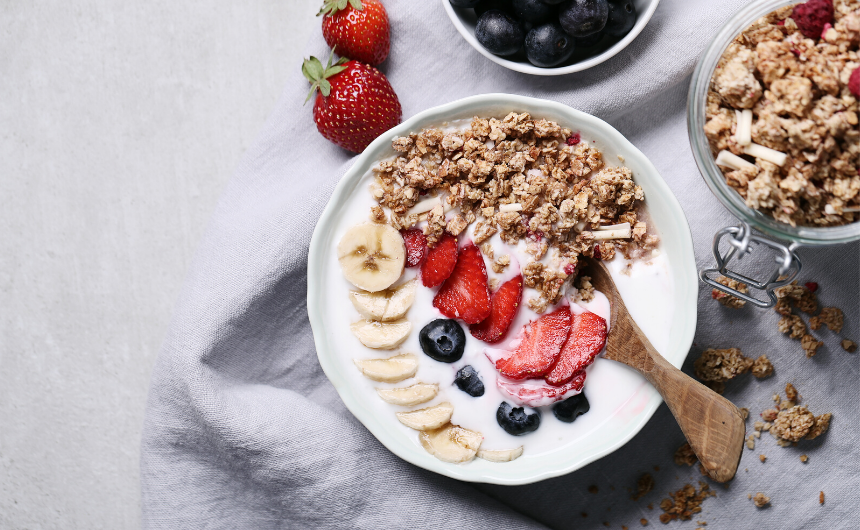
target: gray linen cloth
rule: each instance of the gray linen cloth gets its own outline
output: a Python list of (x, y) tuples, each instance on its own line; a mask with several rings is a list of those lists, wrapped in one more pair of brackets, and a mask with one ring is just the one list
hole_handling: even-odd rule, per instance
[[(289, 83), (271, 119), (238, 168), (215, 212), (181, 296), (153, 376), (142, 442), (142, 503), (145, 528), (603, 528), (640, 527), (640, 518), (656, 525), (661, 501), (669, 492), (702, 478), (695, 467), (676, 467), (671, 456), (684, 437), (664, 405), (640, 433), (614, 454), (569, 475), (527, 486), (511, 487), (463, 483), (414, 467), (391, 454), (348, 412), (318, 364), (306, 310), (306, 258), (312, 230), (336, 183), (353, 161), (351, 155), (327, 142), (315, 131), (310, 105), (302, 107), (308, 85), (298, 74)], [(470, 48), (454, 29), (438, 1), (385, 0), (393, 30), (391, 56), (382, 67), (401, 99), (405, 118), (423, 109), (474, 94), (508, 92), (556, 100), (608, 120), (649, 156), (680, 201), (690, 222), (699, 266), (711, 263), (710, 242), (716, 229), (735, 222), (704, 185), (690, 153), (685, 124), (686, 91), (691, 70), (712, 34), (744, 1), (664, 0), (643, 33), (615, 58), (587, 71), (558, 78), (526, 76), (497, 66)], [(700, 291), (698, 330), (685, 370), (705, 347), (740, 347), (749, 357), (767, 353), (777, 367), (774, 377), (759, 381), (748, 375), (728, 384), (727, 397), (756, 414), (773, 404), (770, 397), (791, 380), (815, 413), (834, 412), (831, 431), (820, 439), (781, 449), (767, 433), (753, 451), (745, 449), (738, 476), (725, 488), (712, 484), (717, 492), (684, 528), (704, 519), (710, 528), (848, 528), (858, 500), (858, 355), (841, 350), (837, 334), (822, 332), (826, 345), (813, 360), (804, 357), (798, 343), (777, 332), (777, 314), (748, 307), (736, 312), (716, 305), (704, 285)], [(858, 341), (859, 246), (853, 245), (803, 250), (804, 281), (816, 280), (823, 305), (837, 305), (846, 311), (844, 335)], [(639, 476), (651, 473), (656, 488), (637, 501), (630, 500)], [(773, 498), (770, 508), (756, 509), (747, 495), (761, 491)], [(306, 51), (325, 57), (324, 41), (317, 35)], [(819, 506), (819, 491), (826, 492), (826, 504)], [(298, 73), (302, 58), (290, 57)]]

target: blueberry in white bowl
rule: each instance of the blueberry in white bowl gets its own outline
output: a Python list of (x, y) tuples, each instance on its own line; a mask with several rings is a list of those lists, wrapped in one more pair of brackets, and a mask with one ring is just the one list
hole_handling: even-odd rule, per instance
[(565, 423), (571, 423), (576, 420), (579, 416), (586, 413), (590, 410), (590, 406), (584, 392), (582, 392), (554, 405), (552, 409), (556, 418)]
[(573, 54), (575, 47), (575, 39), (566, 33), (557, 22), (550, 22), (531, 29), (526, 36), (525, 43), (525, 49), (528, 60), (534, 65), (542, 67), (552, 67), (564, 63)]
[(549, 20), (557, 14), (557, 9), (541, 0), (513, 0), (513, 14), (521, 20), (527, 22), (534, 24), (540, 24)]
[(609, 8), (607, 0), (568, 0), (559, 7), (559, 22), (564, 30), (573, 37), (582, 38), (600, 32), (604, 27), (608, 18)]
[(480, 376), (473, 366), (468, 365), (458, 370), (454, 383), (459, 389), (473, 397), (479, 397), (485, 394), (485, 388)]
[(479, 17), (489, 10), (496, 9), (506, 13), (512, 14), (514, 13), (513, 0), (480, 0), (474, 8), (475, 14)]
[(522, 48), (525, 37), (525, 31), (520, 21), (513, 16), (500, 10), (494, 9), (484, 13), (478, 19), (475, 29), (475, 36), (481, 45), (492, 53), (498, 55), (512, 55)]
[(632, 0), (608, 0), (608, 15), (606, 24), (603, 31), (607, 35), (618, 37), (625, 35), (632, 29), (635, 24), (637, 18), (635, 5)]
[(496, 416), (498, 424), (509, 434), (516, 436), (524, 435), (537, 430), (540, 425), (541, 419), (540, 411), (536, 409), (531, 413), (527, 413), (523, 407), (513, 407), (510, 403), (503, 401), (498, 408)]
[(419, 343), (422, 350), (429, 357), (439, 362), (452, 363), (463, 357), (466, 341), (465, 333), (460, 325), (455, 320), (447, 319), (436, 319), (423, 327), (419, 334)]

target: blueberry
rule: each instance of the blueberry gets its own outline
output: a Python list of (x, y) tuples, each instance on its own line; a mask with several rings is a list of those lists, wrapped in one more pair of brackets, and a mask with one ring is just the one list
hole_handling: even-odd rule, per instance
[(478, 397), (483, 395), (485, 391), (483, 383), (478, 373), (471, 365), (467, 365), (459, 370), (454, 381), (455, 385), (461, 390), (474, 397)]
[(513, 0), (514, 15), (524, 21), (536, 24), (540, 24), (550, 19), (556, 12), (555, 8), (539, 0)]
[(477, 16), (479, 17), (489, 10), (496, 9), (509, 14), (514, 14), (513, 4), (513, 0), (480, 0), (474, 9)]
[(568, 0), (559, 8), (559, 20), (564, 31), (574, 37), (580, 38), (599, 32), (605, 26), (608, 16), (608, 5), (607, 0)]
[(466, 340), (465, 333), (462, 328), (455, 320), (445, 319), (437, 319), (426, 325), (419, 333), (419, 343), (424, 353), (433, 359), (442, 362), (450, 363), (458, 361), (463, 356)]
[(529, 61), (533, 64), (540, 67), (554, 67), (569, 59), (574, 50), (575, 44), (574, 39), (565, 33), (557, 22), (540, 25), (527, 33), (525, 41), (525, 50)]
[(570, 423), (574, 421), (579, 416), (588, 412), (590, 408), (589, 404), (584, 392), (582, 392), (554, 405), (553, 412), (557, 419), (563, 422)]
[(588, 36), (575, 39), (577, 48), (585, 48), (590, 47), (595, 45), (601, 41), (606, 31), (601, 31)]
[(449, 0), (452, 6), (460, 8), (474, 8), (478, 4), (480, 0)]
[(525, 36), (525, 31), (517, 19), (511, 15), (495, 9), (486, 12), (479, 17), (475, 30), (476, 39), (489, 51), (497, 55), (510, 55), (519, 51), (523, 44)]
[(517, 436), (526, 434), (537, 430), (540, 424), (541, 415), (539, 411), (535, 410), (533, 414), (527, 414), (523, 407), (514, 407), (510, 404), (506, 402), (502, 402), (499, 407), (496, 415), (498, 424), (509, 434)]
[(620, 37), (625, 35), (632, 29), (635, 24), (637, 17), (635, 6), (633, 0), (608, 0), (608, 16), (604, 32), (612, 37)]

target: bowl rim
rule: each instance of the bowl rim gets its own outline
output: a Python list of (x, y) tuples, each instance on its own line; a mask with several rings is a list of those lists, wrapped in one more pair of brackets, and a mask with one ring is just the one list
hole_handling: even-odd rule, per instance
[(844, 243), (860, 239), (860, 221), (843, 225), (827, 227), (793, 226), (779, 221), (768, 215), (747, 206), (743, 198), (727, 184), (722, 172), (716, 164), (703, 128), (706, 122), (707, 95), (713, 73), (720, 58), (733, 39), (756, 20), (778, 8), (801, 3), (800, 0), (759, 0), (750, 3), (739, 10), (721, 26), (700, 57), (691, 78), (687, 104), (687, 118), (688, 136), (693, 156), (700, 173), (711, 191), (732, 214), (768, 236), (802, 245), (817, 246)]
[(611, 47), (600, 54), (580, 62), (570, 65), (552, 68), (544, 68), (535, 66), (527, 62), (513, 61), (493, 54), (484, 48), (477, 40), (474, 35), (465, 25), (457, 12), (458, 9), (469, 9), (467, 8), (456, 8), (450, 4), (450, 0), (441, 0), (446, 13), (462, 37), (477, 51), (490, 60), (506, 68), (522, 73), (541, 76), (553, 76), (569, 74), (585, 70), (600, 64), (613, 57), (630, 44), (641, 32), (650, 20), (660, 1), (661, 0), (650, 0), (648, 7), (637, 19), (636, 23), (629, 33)]
[(680, 259), (672, 264), (677, 296), (684, 303), (676, 307), (673, 326), (677, 325), (679, 339), (672, 351), (677, 353), (670, 362), (678, 368), (685, 361), (693, 342), (697, 317), (698, 285), (692, 238), (684, 212), (676, 198), (651, 162), (616, 129), (601, 119), (553, 101), (508, 94), (496, 93), (469, 97), (422, 111), (374, 140), (339, 181), (317, 223), (310, 243), (308, 259), (307, 309), (320, 365), (349, 411), (387, 448), (400, 458), (417, 466), (461, 481), (511, 485), (520, 485), (568, 474), (620, 448), (636, 435), (650, 419), (662, 401), (658, 391), (643, 381), (642, 386), (630, 398), (643, 397), (637, 401), (637, 411), (613, 439), (587, 452), (573, 455), (559, 464), (557, 459), (529, 467), (527, 471), (515, 474), (497, 466), (486, 472), (470, 471), (470, 467), (442, 462), (420, 450), (420, 446), (404, 446), (401, 441), (387, 437), (384, 426), (369, 408), (363, 406), (337, 363), (324, 326), (322, 297), (315, 296), (325, 282), (323, 258), (339, 208), (372, 165), (385, 156), (390, 156), (390, 142), (393, 137), (404, 135), (421, 127), (441, 123), (477, 107), (502, 106), (538, 114), (543, 112), (563, 116), (582, 126), (612, 137), (628, 159), (634, 159), (652, 177), (646, 177), (652, 189), (646, 193), (656, 193), (666, 200), (672, 212), (672, 222), (680, 233), (678, 240)]

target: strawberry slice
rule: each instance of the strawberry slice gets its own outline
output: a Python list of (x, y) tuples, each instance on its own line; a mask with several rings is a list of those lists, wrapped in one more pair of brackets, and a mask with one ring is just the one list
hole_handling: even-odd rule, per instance
[(483, 258), (477, 246), (470, 242), (460, 251), (454, 270), (446, 280), (434, 298), (433, 304), (441, 313), (450, 318), (457, 318), (468, 324), (475, 324), (484, 320), (490, 315), (491, 311), (490, 297), (487, 283), (488, 279)]
[(551, 385), (558, 386), (565, 384), (594, 361), (595, 357), (604, 347), (607, 335), (607, 327), (605, 319), (589, 311), (574, 316), (570, 334), (562, 349), (555, 365), (546, 377), (546, 381)]
[(541, 379), (534, 379), (523, 382), (512, 382), (497, 378), (497, 385), (499, 389), (511, 396), (512, 400), (522, 406), (535, 407), (545, 406), (568, 398), (581, 392), (586, 378), (586, 373), (583, 369), (562, 386), (551, 386)]
[(414, 267), (421, 263), (427, 251), (427, 239), (422, 230), (415, 228), (405, 230), (400, 231), (403, 238), (406, 249), (406, 267)]
[(477, 324), (472, 325), (468, 328), (473, 337), (488, 343), (497, 343), (503, 339), (519, 308), (523, 291), (523, 278), (521, 274), (503, 284), (492, 296), (491, 303), (492, 309), (489, 317)]
[(511, 355), (497, 361), (495, 365), (502, 375), (515, 380), (538, 377), (542, 376), (549, 371), (556, 362), (562, 347), (567, 339), (571, 325), (571, 313), (568, 306), (563, 306), (553, 312), (542, 316), (535, 321), (528, 323), (523, 329), (519, 343)]
[(426, 259), (421, 266), (421, 270), (422, 282), (425, 287), (434, 287), (439, 285), (447, 279), (452, 273), (458, 260), (458, 248), (456, 238), (446, 232), (444, 233), (435, 246), (427, 251)]

